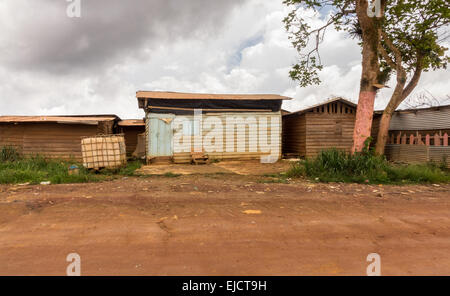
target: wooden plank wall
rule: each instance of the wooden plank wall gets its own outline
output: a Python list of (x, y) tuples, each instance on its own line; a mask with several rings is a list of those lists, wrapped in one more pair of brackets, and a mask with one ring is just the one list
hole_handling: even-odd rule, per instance
[(378, 137), (379, 127), (380, 129), (381, 117), (383, 117), (379, 114), (374, 114), (371, 131), (371, 135), (372, 139), (371, 146), (375, 146)]
[(338, 148), (350, 152), (353, 144), (353, 135), (355, 119), (355, 113), (347, 114), (321, 113), (306, 113), (306, 157), (314, 157), (322, 150), (330, 148)]
[(25, 130), (25, 126), (23, 125), (6, 124), (0, 123), (0, 147), (5, 146), (11, 146), (15, 147), (21, 154), (23, 151), (23, 135)]
[(136, 149), (138, 140), (138, 135), (144, 133), (145, 133), (145, 126), (124, 126), (126, 127), (121, 127), (121, 133), (123, 133), (125, 138), (126, 150), (127, 155), (129, 158)]
[(294, 113), (289, 115), (283, 116), (283, 153), (290, 154), (296, 154), (302, 157), (314, 157), (322, 150), (330, 148), (336, 148), (351, 151), (353, 140), (353, 133), (356, 114), (356, 108), (341, 101), (337, 101), (315, 107), (303, 113)]
[[(266, 117), (268, 126), (267, 130), (268, 134), (268, 141), (270, 144), (270, 140), (272, 131), (270, 127), (270, 118), (277, 118), (277, 123), (274, 128), (273, 132), (277, 132), (278, 150), (278, 157), (281, 157), (281, 112), (250, 112), (246, 113), (218, 113), (204, 114), (203, 117), (203, 123), (209, 117), (214, 117), (219, 118), (222, 122), (223, 128), (222, 133), (223, 137), (222, 144), (223, 142), (222, 151), (214, 152), (205, 151), (208, 155), (210, 159), (225, 160), (247, 160), (260, 159), (261, 156), (268, 155), (268, 153), (262, 152), (258, 139), (258, 131), (249, 132), (249, 128), (247, 124), (245, 133), (238, 133), (236, 129), (233, 131), (234, 139), (227, 139), (227, 133), (226, 118), (229, 116), (240, 118), (237, 124), (244, 124), (246, 118), (253, 117), (258, 121), (262, 117)], [(179, 152), (173, 154), (173, 159), (175, 163), (189, 163), (191, 160), (190, 152)], [(251, 140), (257, 142), (257, 152), (249, 151), (249, 145)], [(239, 140), (239, 137), (243, 138), (245, 135), (245, 151), (238, 151), (238, 146), (242, 144)], [(210, 133), (211, 129), (203, 128), (203, 140), (205, 136)], [(227, 144), (234, 147), (234, 152), (227, 152), (226, 150)], [(194, 137), (191, 137), (191, 151), (194, 147)], [(193, 119), (193, 116), (181, 116), (186, 118)], [(179, 127), (175, 132), (175, 133), (179, 131)]]
[(81, 149), (81, 137), (94, 136), (97, 134), (97, 125), (82, 125), (68, 124), (46, 123), (26, 123), (22, 124), (0, 124), (0, 146), (11, 145), (18, 147), (19, 151), (26, 155), (34, 155), (38, 154), (51, 158), (69, 159), (72, 157), (78, 160), (82, 160)]
[(299, 115), (285, 116), (283, 118), (283, 129), (282, 133), (283, 137), (282, 145), (283, 149), (283, 154), (295, 154), (299, 156), (306, 156), (306, 119), (303, 113)]

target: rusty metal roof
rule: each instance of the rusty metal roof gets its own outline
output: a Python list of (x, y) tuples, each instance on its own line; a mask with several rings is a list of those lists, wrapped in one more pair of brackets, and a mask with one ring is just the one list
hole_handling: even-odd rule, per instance
[(41, 123), (45, 122), (50, 123), (80, 124), (98, 124), (99, 121), (112, 121), (121, 119), (115, 115), (73, 115), (71, 116), (0, 116), (0, 123)]
[(290, 100), (293, 99), (288, 97), (272, 94), (215, 94), (187, 93), (171, 92), (149, 91), (139, 91), (136, 93), (136, 97), (142, 99), (175, 99), (198, 100)]
[(118, 125), (121, 126), (145, 126), (145, 123), (143, 119), (127, 119), (129, 120), (125, 120), (119, 121)]

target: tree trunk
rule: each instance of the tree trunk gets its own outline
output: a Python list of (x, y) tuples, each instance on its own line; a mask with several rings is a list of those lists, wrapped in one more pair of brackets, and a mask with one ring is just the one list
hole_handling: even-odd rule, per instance
[(383, 113), (380, 123), (375, 150), (376, 155), (383, 155), (385, 151), (385, 145), (386, 147), (389, 132), (390, 122), (393, 115), (395, 111), (403, 101), (407, 98), (417, 85), (421, 76), (422, 70), (422, 57), (419, 55), (415, 72), (411, 80), (408, 85), (404, 88), (406, 81), (406, 74), (405, 70), (399, 67), (397, 70), (397, 85), (388, 104)]
[(374, 103), (376, 95), (376, 91), (360, 91), (355, 124), (353, 140), (354, 142), (352, 152), (361, 152), (368, 137), (370, 137), (372, 124), (374, 107)]
[(378, 133), (376, 147), (374, 152), (378, 155), (383, 155), (385, 151), (385, 147), (387, 143), (389, 131), (390, 123), (392, 117), (394, 112), (395, 112), (395, 107), (389, 107), (389, 104), (384, 111), (381, 119)]
[(378, 29), (380, 20), (374, 17), (369, 17), (367, 10), (368, 4), (367, 0), (356, 0), (356, 12), (362, 32), (363, 47), (362, 50), (362, 71), (359, 98), (357, 109), (353, 140), (352, 152), (359, 152), (363, 150), (365, 141), (370, 137), (373, 117), (374, 105), (377, 89), (374, 84), (378, 83), (378, 75), (380, 70), (377, 50), (380, 38)]
[(381, 119), (378, 133), (377, 137), (377, 141), (375, 149), (375, 153), (378, 155), (383, 155), (384, 153), (387, 142), (390, 124), (391, 119), (395, 111), (403, 100), (403, 94), (406, 77), (406, 73), (402, 70), (398, 69), (397, 78), (397, 84), (389, 102), (384, 111)]

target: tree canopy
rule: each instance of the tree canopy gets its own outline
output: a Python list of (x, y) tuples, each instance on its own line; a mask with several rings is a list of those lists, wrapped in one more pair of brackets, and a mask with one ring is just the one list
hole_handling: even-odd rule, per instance
[[(450, 18), (450, 2), (446, 0), (382, 0), (383, 16), (379, 19), (380, 38), (381, 48), (377, 47), (380, 63), (379, 83), (385, 83), (396, 69), (395, 60), (395, 55), (400, 54), (403, 66), (408, 74), (413, 72), (417, 66), (418, 57), (423, 71), (434, 70), (446, 67), (450, 59), (446, 53), (447, 49), (441, 44), (449, 38), (448, 26)], [(293, 45), (299, 53), (300, 57), (298, 63), (294, 65), (290, 73), (291, 78), (298, 81), (302, 87), (314, 84), (320, 84), (319, 72), (323, 67), (320, 56), (320, 44), (326, 36), (326, 30), (331, 26), (340, 31), (346, 31), (350, 36), (361, 39), (361, 30), (355, 7), (356, 0), (285, 0), (284, 3), (293, 9), (284, 20), (285, 25)], [(325, 23), (321, 26), (313, 27), (303, 15), (309, 9), (322, 15)]]
[[(290, 77), (304, 87), (320, 83), (319, 73), (323, 66), (320, 56), (320, 45), (326, 35), (326, 30), (331, 26), (339, 31), (344, 30), (351, 36), (358, 39), (362, 50), (362, 66), (361, 85), (354, 139), (354, 151), (361, 150), (361, 145), (370, 134), (370, 128), (372, 123), (373, 105), (377, 91), (389, 81), (392, 75), (396, 74), (396, 85), (383, 115), (377, 147), (377, 151), (383, 153), (391, 115), (395, 110), (411, 93), (417, 85), (422, 73), (427, 71), (446, 68), (450, 58), (444, 45), (449, 36), (450, 9), (449, 0), (290, 0), (284, 0), (285, 4), (293, 9), (283, 21), (293, 45), (299, 53), (299, 60), (290, 71)], [(314, 28), (311, 19), (305, 18), (312, 12), (320, 14), (322, 24)]]

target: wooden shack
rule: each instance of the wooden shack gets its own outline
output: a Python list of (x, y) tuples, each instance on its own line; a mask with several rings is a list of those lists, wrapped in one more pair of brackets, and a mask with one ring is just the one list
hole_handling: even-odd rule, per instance
[(119, 121), (118, 125), (120, 133), (124, 134), (125, 139), (127, 156), (130, 158), (135, 151), (137, 147), (138, 141), (138, 135), (145, 133), (145, 123), (143, 119), (130, 119), (126, 120)]
[(300, 157), (314, 157), (322, 150), (329, 148), (336, 148), (351, 152), (353, 141), (353, 134), (356, 115), (356, 104), (342, 98), (333, 98), (323, 103), (292, 113), (283, 116), (283, 153)]
[(0, 146), (13, 146), (21, 153), (25, 155), (40, 155), (51, 158), (71, 159), (82, 160), (81, 147), (81, 138), (101, 134), (111, 134), (115, 133), (118, 117), (114, 115), (88, 115), (86, 116), (0, 116)]
[(275, 95), (207, 94), (143, 91), (138, 91), (137, 96), (139, 106), (146, 112), (146, 153), (148, 161), (166, 157), (177, 163), (188, 163), (192, 161), (193, 153), (204, 153), (210, 159), (223, 160), (221, 159), (235, 160), (271, 158), (277, 160), (281, 155), (281, 108), (282, 100), (287, 100), (291, 98)]

